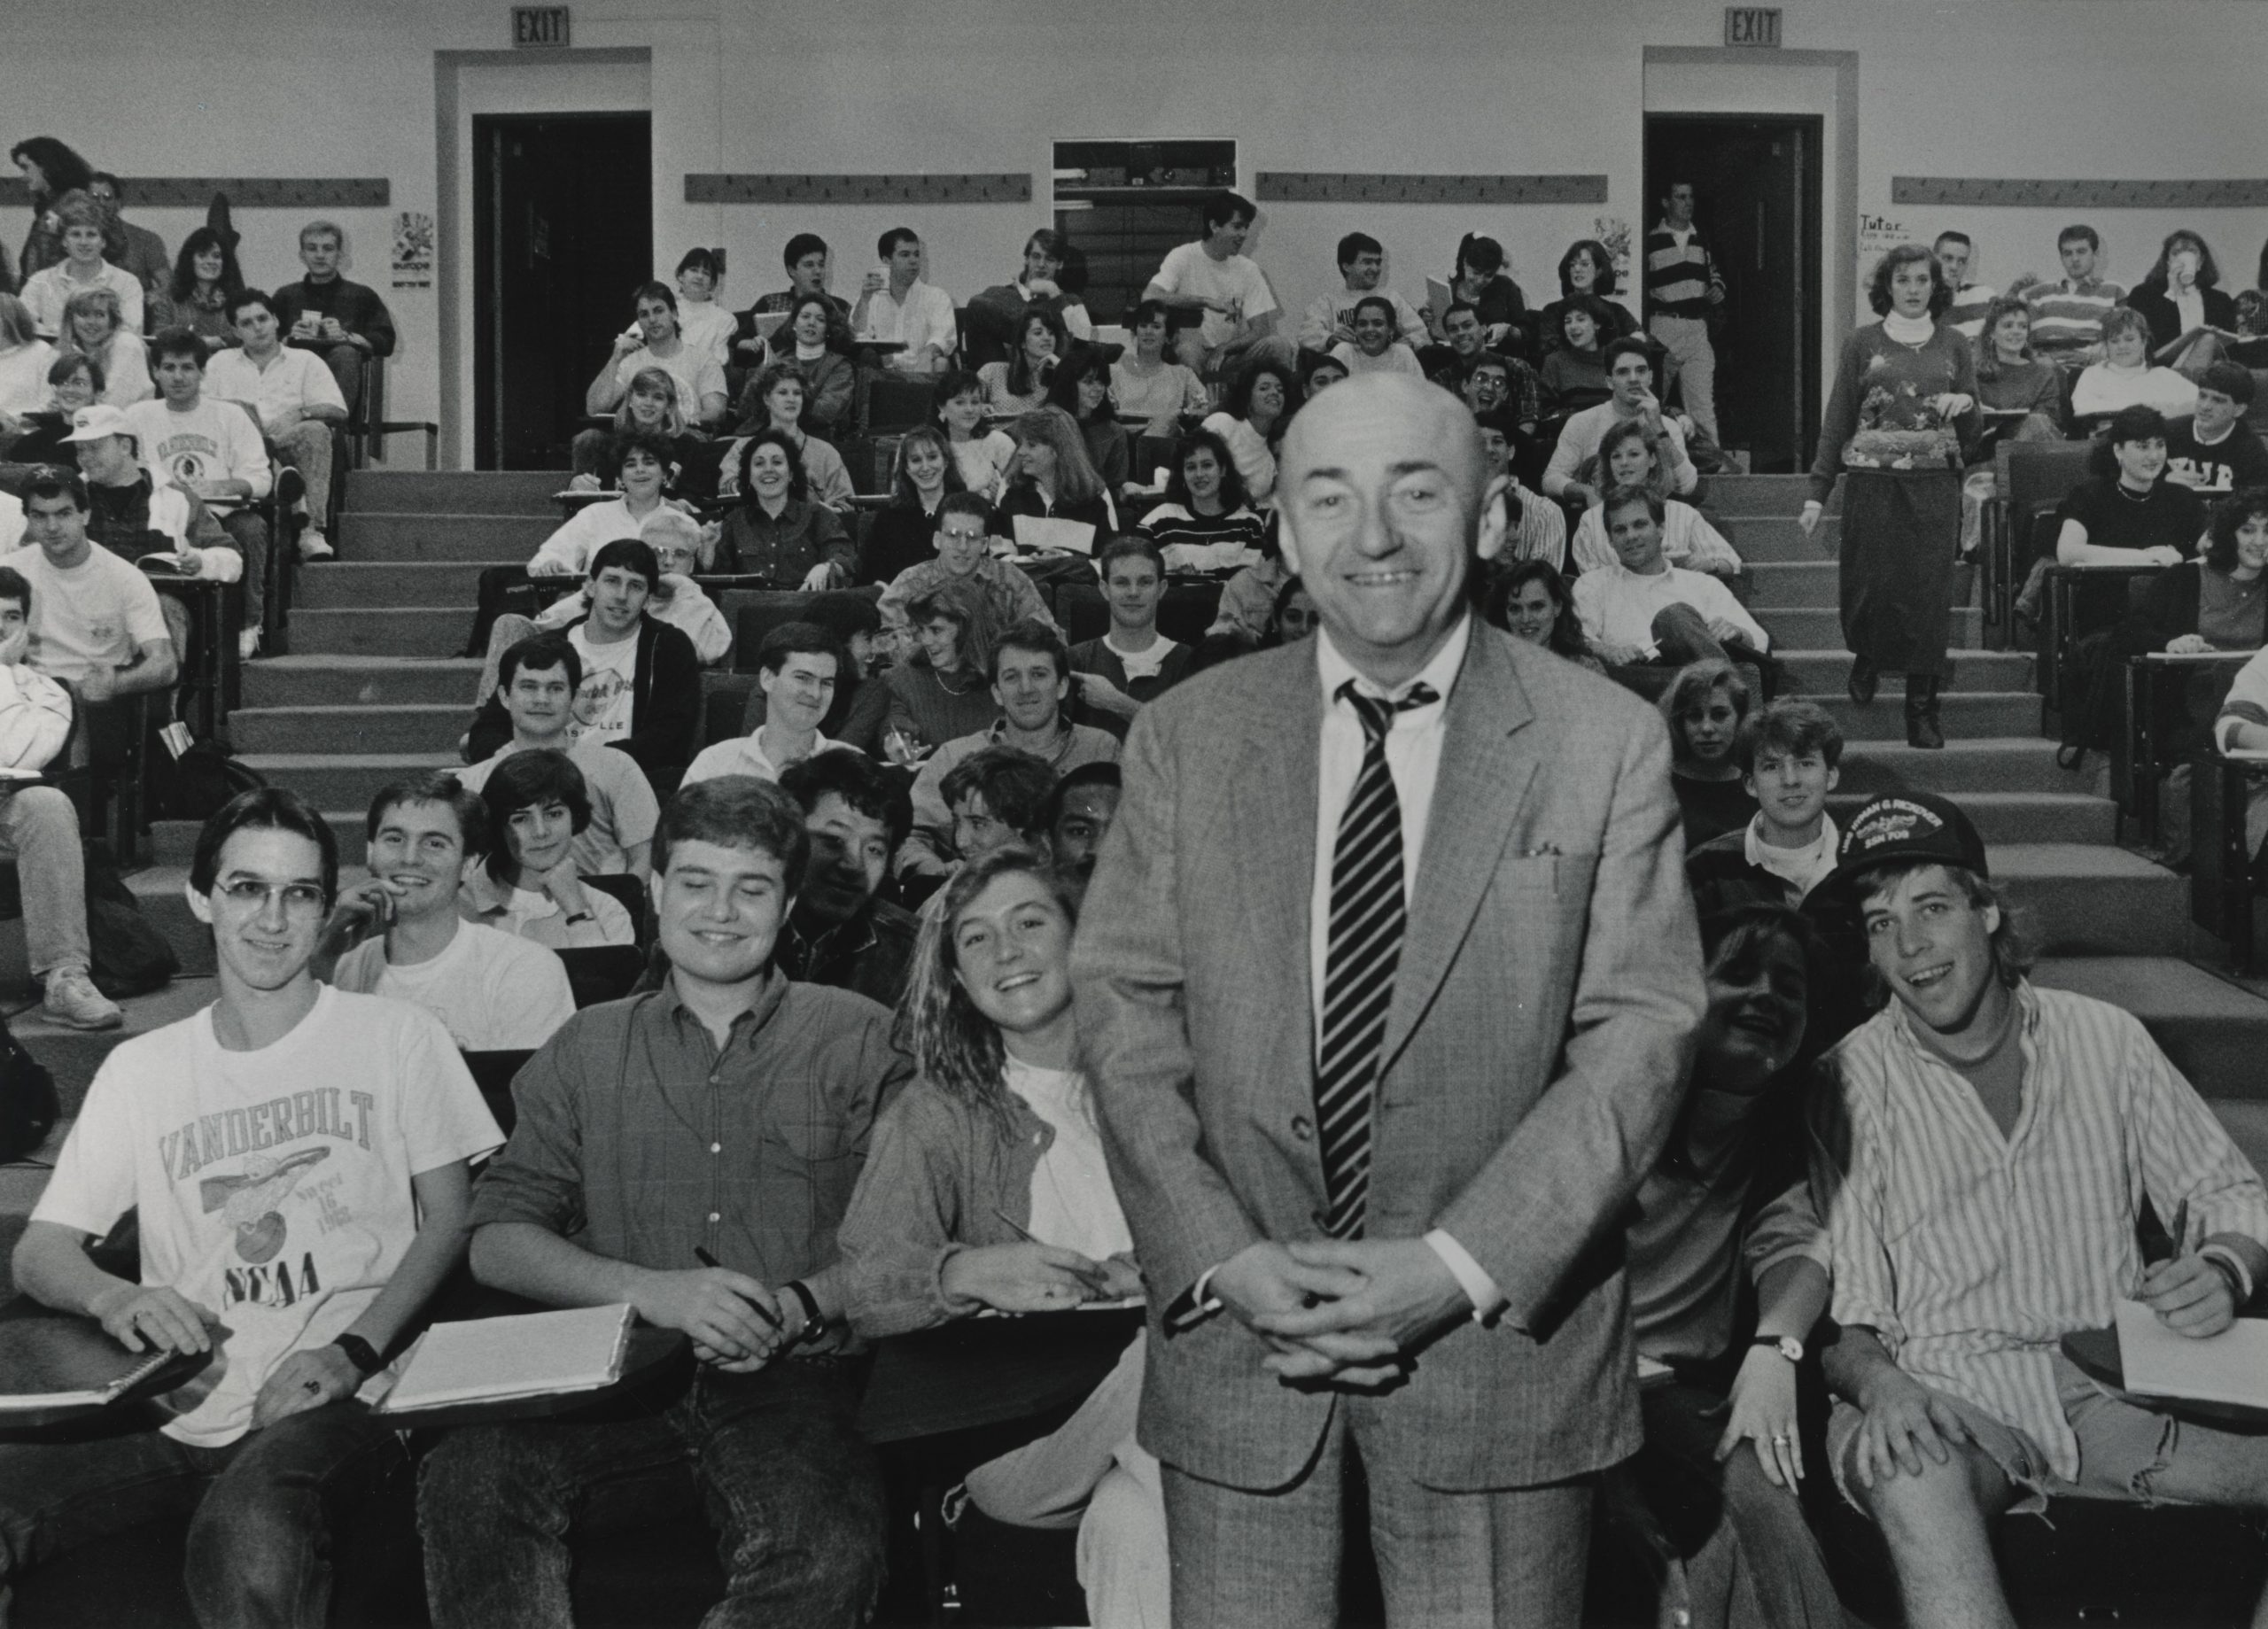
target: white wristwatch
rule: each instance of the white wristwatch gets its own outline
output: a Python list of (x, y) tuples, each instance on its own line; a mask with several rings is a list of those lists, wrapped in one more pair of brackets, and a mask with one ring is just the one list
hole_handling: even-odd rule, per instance
[(1758, 1335), (1751, 1342), (1751, 1346), (1774, 1348), (1790, 1363), (1800, 1365), (1804, 1361), (1806, 1350), (1803, 1341), (1795, 1336), (1779, 1336)]

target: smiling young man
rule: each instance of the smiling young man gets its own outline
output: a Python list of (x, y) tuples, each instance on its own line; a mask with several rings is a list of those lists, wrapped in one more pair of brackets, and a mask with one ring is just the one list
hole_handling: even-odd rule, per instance
[[(238, 796), (204, 826), (186, 885), (190, 910), (213, 929), (219, 996), (195, 1015), (121, 1043), (103, 1064), (13, 1258), (16, 1284), (43, 1305), (95, 1320), (128, 1351), (212, 1353), (211, 1363), (171, 1396), (167, 1424), (83, 1441), (0, 1445), (0, 1511), (11, 1537), (0, 1557), (7, 1572), (64, 1548), (167, 1517), (189, 1520), (187, 1585), (199, 1623), (321, 1623), (328, 1609), (333, 1533), (351, 1533), (361, 1498), (402, 1460), (392, 1430), (353, 1399), (417, 1326), (423, 1306), (463, 1254), (470, 1166), (502, 1139), (449, 1037), (431, 1017), (405, 1004), (324, 988), (308, 971), (337, 880), (336, 841), (321, 816), (291, 791), (263, 787)], [(139, 1282), (111, 1276), (85, 1250), (128, 1214), (139, 1215)]]
[(301, 472), (311, 503), (302, 500), (311, 519), (299, 537), (299, 554), (303, 560), (330, 558), (335, 552), (320, 530), (329, 499), (335, 429), (347, 418), (346, 399), (333, 373), (314, 353), (284, 345), (284, 320), (279, 313), (279, 300), (254, 288), (231, 295), (225, 310), (241, 344), (214, 354), (206, 367), (203, 390), (214, 399), (243, 402), (258, 419), (262, 434), (276, 446), (284, 462)]
[(1783, 699), (1755, 709), (1741, 723), (1734, 745), (1745, 790), (1758, 802), (1759, 811), (1744, 829), (1710, 841), (1689, 852), (1685, 867), (1703, 919), (1747, 903), (1796, 905), (1837, 867), (1841, 836), (1827, 811), (1827, 798), (1838, 783), (1844, 737), (1830, 716), (1814, 702)]
[(144, 574), (111, 552), (95, 549), (87, 533), (90, 501), (86, 482), (75, 473), (47, 466), (35, 471), (24, 495), (26, 547), (0, 556), (0, 564), (17, 570), (31, 586), (29, 664), (37, 671), (75, 686), (82, 700), (92, 702), (137, 693), (168, 691), (178, 676), (177, 656), (156, 592)]
[(1297, 346), (1275, 333), (1279, 314), (1277, 301), (1263, 273), (1242, 251), (1256, 218), (1256, 206), (1236, 193), (1225, 192), (1208, 198), (1202, 207), (1203, 237), (1171, 249), (1145, 288), (1140, 299), (1157, 301), (1171, 311), (1199, 317), (1193, 341), (1184, 336), (1181, 360), (1201, 373), (1232, 370), (1249, 356), (1262, 356), (1294, 368)]
[(883, 233), (876, 244), (881, 268), (867, 274), (849, 323), (858, 339), (896, 342), (905, 348), (889, 356), (889, 366), (902, 371), (928, 373), (942, 368), (959, 347), (958, 324), (951, 296), (925, 281), (925, 247), (920, 237), (911, 228), (897, 227)]
[(2255, 398), (2256, 382), (2249, 368), (2224, 358), (2210, 365), (2198, 380), (2194, 415), (2171, 421), (2168, 426), (2166, 477), (2205, 497), (2224, 497), (2239, 489), (2268, 485), (2268, 450), (2245, 419)]
[(915, 829), (899, 851), (898, 870), (900, 877), (942, 878), (959, 854), (954, 838), (954, 815), (944, 795), (944, 778), (959, 764), (988, 747), (1006, 746), (1030, 755), (1058, 776), (1084, 763), (1118, 760), (1121, 743), (1109, 731), (1069, 722), (1063, 710), (1072, 683), (1068, 648), (1051, 626), (1029, 620), (1011, 626), (1001, 635), (994, 655), (992, 695), (1002, 714), (989, 729), (947, 741), (923, 762), (912, 787)]
[[(2049, 1495), (2268, 1507), (2268, 1439), (2171, 1418), (2087, 1380), (2061, 1353), (2064, 1334), (2111, 1325), (2120, 1301), (2138, 1299), (2176, 1334), (2201, 1338), (2226, 1329), (2268, 1272), (2268, 1191), (2210, 1110), (2133, 1016), (2104, 1002), (2031, 983), (1975, 828), (1955, 805), (1930, 795), (1876, 798), (1852, 817), (1826, 901), (1854, 911), (1890, 1004), (1829, 1052), (1808, 1103), (1814, 1136), (1814, 1191), (1829, 1234), (1837, 1338), (1823, 1355), (1836, 1403), (1826, 1441), (1837, 1485), (1885, 1536), (1910, 1624), (2012, 1625), (1993, 1561), (1988, 1527), (2003, 1511), (2039, 1511)], [(2175, 1237), (2170, 1257), (2148, 1265), (2137, 1232), (2144, 1198)]]
[(2037, 354), (2070, 368), (2101, 358), (2101, 320), (2126, 298), (2124, 286), (2095, 275), (2101, 241), (2094, 228), (2082, 223), (2066, 227), (2058, 237), (2057, 249), (2065, 275), (2056, 282), (2033, 283), (2023, 294), (2031, 314), (2031, 344)]
[(1080, 697), (1102, 728), (1121, 738), (1141, 706), (1188, 677), (1194, 652), (1158, 632), (1157, 618), (1165, 589), (1163, 555), (1158, 544), (1148, 537), (1130, 535), (1113, 539), (1099, 551), (1096, 563), (1111, 622), (1105, 634), (1069, 648), (1069, 667), (1080, 688)]
[(652, 904), (672, 971), (659, 992), (584, 1009), (556, 1034), (514, 1082), (519, 1118), (511, 1141), (484, 1174), (473, 1200), (473, 1269), (482, 1282), (551, 1306), (631, 1304), (647, 1322), (687, 1333), (699, 1366), (686, 1394), (656, 1411), (616, 1422), (550, 1421), (473, 1428), (451, 1434), (424, 1462), (418, 1498), (429, 1597), (436, 1629), (546, 1629), (572, 1621), (571, 1528), (589, 1489), (695, 1470), (715, 1521), (728, 1586), (712, 1621), (850, 1625), (863, 1621), (881, 1582), (885, 1517), (879, 1468), (853, 1421), (863, 1369), (845, 1361), (834, 1236), (862, 1167), (874, 1119), (910, 1074), (889, 1039), (889, 1013), (860, 995), (788, 980), (773, 964), (774, 943), (804, 878), (805, 815), (781, 788), (745, 777), (688, 787), (670, 803), (656, 836)]
[(491, 839), (481, 798), (444, 771), (390, 785), (374, 798), (367, 821), (369, 881), (346, 893), (325, 933), (327, 944), (360, 934), (366, 936), (338, 957), (330, 981), (338, 989), (406, 1001), (439, 1019), (462, 1051), (533, 1050), (548, 1039), (575, 1010), (571, 985), (557, 954), (543, 945), (460, 917), (457, 898), (470, 871), (486, 857)]
[(701, 751), (686, 772), (682, 785), (725, 776), (742, 775), (777, 781), (784, 769), (819, 753), (833, 749), (851, 750), (828, 740), (819, 729), (833, 702), (839, 677), (848, 663), (847, 655), (831, 633), (812, 623), (795, 621), (766, 633), (758, 652), (757, 687), (765, 698), (765, 721), (750, 734), (715, 743)]
[[(149, 469), (174, 489), (197, 500), (219, 524), (239, 559), (234, 562), (213, 562), (221, 570), (230, 563), (244, 585), (243, 655), (255, 649), (262, 615), (268, 539), (266, 520), (249, 507), (272, 492), (275, 476), (258, 418), (242, 404), (211, 395), (206, 391), (206, 353), (203, 339), (186, 328), (161, 331), (151, 343), (151, 368), (160, 395), (124, 410), (122, 423)], [(96, 408), (70, 439), (94, 438), (104, 426), (97, 415), (118, 410)], [(206, 564), (201, 551), (178, 549), (185, 563)], [(91, 483), (102, 479), (85, 454), (81, 454)]]
[(620, 402), (638, 371), (652, 367), (667, 373), (676, 385), (678, 407), (687, 427), (706, 428), (720, 423), (728, 409), (728, 393), (723, 370), (711, 353), (689, 346), (680, 333), (676, 295), (666, 284), (654, 280), (635, 291), (635, 325), (616, 338), (610, 353), (586, 390), (586, 410), (594, 415), (610, 414)]
[(907, 982), (919, 923), (912, 913), (878, 896), (896, 852), (912, 826), (911, 807), (904, 785), (861, 753), (835, 752), (810, 756), (783, 771), (778, 783), (802, 807), (812, 856), (776, 949), (776, 964), (789, 979), (850, 989), (895, 1009)]
[(1557, 499), (1573, 498), (1588, 504), (1597, 500), (1599, 490), (1578, 478), (1584, 466), (1595, 458), (1607, 430), (1619, 421), (1644, 417), (1658, 421), (1669, 452), (1674, 495), (1690, 495), (1699, 485), (1699, 473), (1687, 454), (1684, 431), (1677, 418), (1664, 415), (1653, 392), (1653, 366), (1646, 341), (1632, 335), (1607, 343), (1604, 353), (1612, 394), (1608, 401), (1570, 415), (1563, 427), (1542, 480), (1545, 493)]
[(1297, 338), (1301, 349), (1324, 354), (1337, 344), (1352, 342), (1355, 337), (1348, 319), (1363, 298), (1377, 297), (1387, 299), (1393, 310), (1393, 334), (1414, 351), (1426, 346), (1430, 337), (1424, 316), (1402, 296), (1384, 286), (1386, 255), (1382, 244), (1366, 233), (1355, 232), (1344, 236), (1337, 244), (1336, 261), (1344, 288), (1319, 297), (1306, 308)]
[(1573, 606), (1591, 648), (1619, 680), (1649, 696), (1658, 696), (1680, 669), (1697, 660), (1721, 659), (1761, 668), (1770, 637), (1720, 578), (1670, 564), (1663, 551), (1662, 524), (1666, 504), (1650, 486), (1627, 485), (1610, 489), (1603, 501), (1603, 517), (1617, 557), (1615, 563), (1577, 578), (1573, 594)]
[(297, 346), (305, 346), (325, 361), (345, 400), (357, 399), (366, 359), (392, 356), (397, 342), (393, 321), (381, 296), (373, 289), (344, 277), (341, 269), (346, 252), (345, 231), (332, 221), (318, 220), (301, 228), (299, 253), (305, 271), (302, 281), (276, 289), (275, 309), (279, 325)]

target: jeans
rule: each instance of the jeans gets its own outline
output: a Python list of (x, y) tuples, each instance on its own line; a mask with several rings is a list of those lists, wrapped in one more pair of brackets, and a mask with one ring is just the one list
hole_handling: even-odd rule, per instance
[[(1682, 381), (1681, 392), (1684, 409), (1713, 443), (1720, 443), (1713, 396), (1714, 355), (1705, 320), (1657, 314), (1651, 321), (1650, 330), (1668, 353), (1674, 378)], [(1666, 396), (1668, 380), (1664, 380), (1664, 392)]]
[(851, 1369), (836, 1362), (789, 1360), (743, 1377), (703, 1369), (683, 1397), (655, 1412), (624, 1420), (537, 1422), (464, 1429), (444, 1439), (421, 1466), (418, 1512), (434, 1629), (555, 1629), (572, 1623), (570, 1533), (585, 1495), (602, 1484), (661, 1480), (692, 1467), (718, 1534), (728, 1594), (703, 1619), (703, 1629), (796, 1624), (801, 1629), (859, 1625), (874, 1607), (882, 1581), (885, 1516), (879, 1463), (855, 1428), (856, 1388)]
[[(341, 344), (315, 346), (332, 373), (351, 415), (360, 410), (366, 352), (353, 344)], [(310, 489), (314, 491), (314, 480), (310, 475)]]
[(245, 561), (242, 579), (244, 626), (260, 627), (264, 609), (267, 570), (270, 544), (269, 529), (262, 514), (252, 509), (238, 509), (221, 517), (221, 524)]
[(305, 506), (312, 525), (320, 531), (328, 510), (332, 477), (334, 426), (317, 420), (302, 420), (273, 439), (286, 464), (300, 472), (306, 485)]
[(5, 1624), (9, 1579), (48, 1557), (165, 1517), (189, 1517), (187, 1588), (198, 1622), (210, 1629), (323, 1629), (329, 1617), (333, 1531), (346, 1530), (357, 1509), (403, 1452), (395, 1434), (361, 1407), (342, 1403), (296, 1415), (221, 1448), (193, 1447), (152, 1431), (94, 1440), (0, 1443), (0, 1626)]
[(83, 970), (89, 965), (90, 950), (84, 898), (84, 865), (78, 812), (66, 795), (52, 786), (26, 786), (0, 794), (0, 857), (12, 857), (17, 864), (30, 970), (36, 978), (74, 966)]
[(1653, 660), (1611, 667), (1610, 676), (1649, 700), (1657, 701), (1668, 691), (1681, 669), (1696, 662), (1718, 659), (1728, 661), (1742, 670), (1754, 697), (1765, 697), (1768, 658), (1743, 641), (1720, 641), (1698, 610), (1682, 602), (1666, 606), (1654, 618), (1650, 630), (1658, 652)]

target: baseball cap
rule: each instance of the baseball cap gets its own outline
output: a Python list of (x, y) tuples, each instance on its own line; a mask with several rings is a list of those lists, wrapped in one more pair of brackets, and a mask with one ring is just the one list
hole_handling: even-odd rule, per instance
[(74, 417), (74, 431), (62, 438), (66, 442), (89, 442), (114, 436), (132, 437), (134, 433), (124, 410), (113, 405), (99, 404), (77, 410)]
[(1858, 874), (1885, 864), (1899, 862), (1935, 863), (1964, 869), (1981, 878), (1990, 877), (1985, 847), (1973, 823), (1954, 803), (1931, 793), (1907, 792), (1874, 797), (1854, 812), (1844, 830), (1836, 869), (1814, 893), (1847, 908), (1857, 905), (1852, 885)]

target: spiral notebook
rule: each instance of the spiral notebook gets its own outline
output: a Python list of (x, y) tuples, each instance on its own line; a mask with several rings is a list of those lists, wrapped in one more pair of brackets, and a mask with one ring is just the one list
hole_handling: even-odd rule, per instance
[(634, 1309), (623, 1304), (436, 1323), (414, 1344), (397, 1380), (377, 1406), (380, 1414), (400, 1414), (470, 1402), (558, 1394), (601, 1388), (619, 1379)]
[(171, 1352), (158, 1352), (99, 1386), (40, 1392), (0, 1392), (0, 1415), (14, 1411), (103, 1405), (114, 1401), (174, 1360)]

